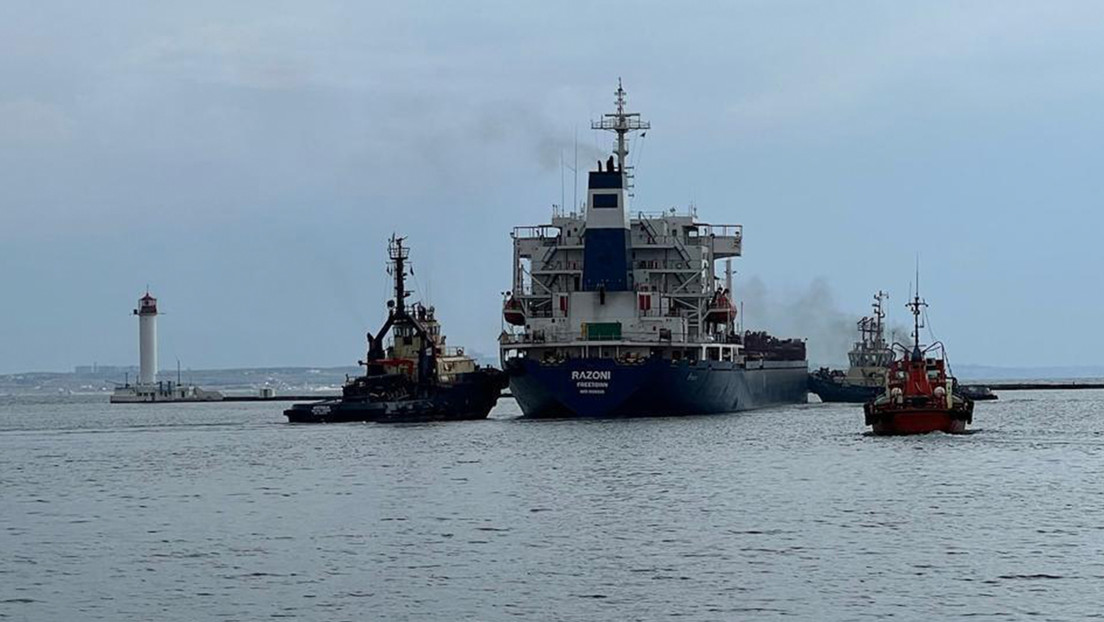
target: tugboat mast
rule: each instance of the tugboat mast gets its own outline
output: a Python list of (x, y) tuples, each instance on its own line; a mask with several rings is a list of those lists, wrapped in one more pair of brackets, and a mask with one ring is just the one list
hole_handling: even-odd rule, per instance
[(873, 346), (880, 349), (885, 347), (884, 342), (884, 330), (883, 321), (885, 317), (885, 313), (883, 307), (883, 301), (889, 298), (886, 292), (879, 290), (875, 296), (875, 303), (871, 304), (874, 310), (874, 342)]
[(906, 304), (906, 306), (914, 316), (914, 329), (913, 333), (914, 341), (913, 359), (918, 360), (922, 357), (919, 346), (919, 330), (922, 325), (920, 319), (921, 313), (921, 309), (929, 305), (919, 297), (919, 270), (917, 267), (916, 280), (916, 290), (913, 297), (913, 300)]
[(409, 249), (403, 246), (404, 238), (393, 235), (389, 243), (389, 256), (391, 264), (387, 270), (394, 277), (394, 300), (388, 302), (389, 311), (387, 319), (382, 328), (374, 336), (369, 330), (367, 337), (369, 347), (365, 361), (360, 361), (361, 365), (366, 365), (370, 362), (383, 360), (385, 356), (383, 342), (385, 337), (395, 324), (410, 326), (418, 336), (428, 343), (431, 341), (425, 329), (419, 321), (408, 313), (405, 306), (405, 299), (409, 294), (405, 288), (405, 281), (406, 271), (405, 262), (409, 256)]
[(405, 238), (393, 236), (389, 245), (389, 256), (392, 263), (392, 268), (394, 280), (395, 296), (395, 307), (394, 311), (397, 316), (402, 317), (406, 315), (405, 300), (408, 294), (405, 289), (405, 278), (406, 274), (405, 261), (409, 256), (409, 249), (403, 247), (403, 242)]

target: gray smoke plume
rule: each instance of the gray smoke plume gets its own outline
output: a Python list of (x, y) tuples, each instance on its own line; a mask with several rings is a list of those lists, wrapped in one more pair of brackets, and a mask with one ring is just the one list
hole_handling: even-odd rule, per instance
[[(839, 308), (827, 280), (821, 277), (814, 279), (804, 291), (788, 295), (769, 292), (762, 281), (755, 276), (734, 287), (736, 299), (743, 303), (744, 330), (766, 330), (779, 338), (798, 337), (807, 339), (807, 353), (811, 368), (822, 366), (846, 367), (848, 352), (859, 338), (857, 324), (862, 316), (871, 314), (870, 300), (856, 301), (847, 307), (862, 311), (846, 312)], [(891, 344), (894, 339), (903, 343), (909, 339), (909, 331), (904, 325), (888, 324), (885, 337)]]
[[(519, 100), (489, 102), (482, 105), (471, 121), (470, 136), (480, 144), (498, 147), (507, 143), (527, 143), (542, 170), (546, 172), (558, 171), (562, 161), (569, 174), (577, 159), (580, 175), (594, 168), (599, 160), (604, 162), (612, 152), (612, 144), (606, 136), (602, 137), (601, 146), (597, 146), (590, 131), (575, 130), (576, 136), (570, 128), (558, 126), (546, 110), (532, 103)], [(449, 116), (455, 120), (456, 112)]]
[(563, 163), (569, 174), (575, 165), (577, 148), (578, 169), (581, 175), (590, 170), (594, 170), (598, 161), (604, 162), (611, 155), (612, 150), (604, 150), (590, 142), (581, 141), (576, 145), (572, 136), (553, 134), (549, 128), (545, 128), (546, 133), (538, 138), (535, 146), (539, 163), (546, 172), (559, 169), (561, 154), (563, 159)]

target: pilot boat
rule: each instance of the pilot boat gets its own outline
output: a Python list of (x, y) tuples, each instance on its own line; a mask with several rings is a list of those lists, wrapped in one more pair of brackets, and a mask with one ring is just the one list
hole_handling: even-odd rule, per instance
[(917, 292), (907, 305), (914, 317), (913, 343), (910, 348), (896, 342), (892, 347), (895, 357), (887, 370), (885, 392), (864, 404), (865, 422), (876, 435), (896, 435), (921, 434), (939, 431), (954, 434), (964, 433), (972, 420), (974, 401), (954, 391), (956, 382), (949, 372), (945, 348), (940, 341), (925, 346), (920, 343), (919, 336), (921, 310), (927, 306)]

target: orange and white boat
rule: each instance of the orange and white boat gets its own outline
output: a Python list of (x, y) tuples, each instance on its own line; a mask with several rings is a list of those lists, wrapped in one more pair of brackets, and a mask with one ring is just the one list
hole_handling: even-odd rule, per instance
[(924, 347), (919, 341), (920, 317), (923, 308), (927, 306), (917, 293), (907, 305), (914, 316), (913, 345), (909, 347), (896, 343), (892, 346), (895, 356), (887, 372), (885, 392), (864, 405), (865, 421), (876, 435), (900, 435), (928, 433), (938, 431), (949, 433), (965, 433), (967, 424), (971, 424), (974, 404), (972, 400), (954, 392), (955, 379), (949, 373), (945, 348), (940, 341)]

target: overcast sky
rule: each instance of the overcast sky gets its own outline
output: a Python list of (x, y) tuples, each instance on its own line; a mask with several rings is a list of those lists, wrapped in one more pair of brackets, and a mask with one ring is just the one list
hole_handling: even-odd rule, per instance
[(418, 287), (439, 309), (452, 344), (494, 353), (501, 292), (510, 285), (510, 227), (543, 222), (561, 197), (560, 152), (571, 160), (576, 130), (586, 162), (611, 142), (589, 130), (589, 121), (610, 109), (618, 76), (653, 129), (632, 153), (638, 172), (634, 211), (695, 204), (702, 220), (745, 225), (745, 256), (737, 262), (736, 296), (748, 296), (747, 326), (820, 333), (808, 324), (864, 314), (874, 290), (887, 289), (893, 320), (901, 324), (917, 251), (933, 329), (957, 362), (999, 365), (1104, 365), (1104, 332), (1100, 328), (1104, 170), (1104, 2), (789, 2), (774, 0), (717, 3), (563, 2), (59, 2), (0, 2), (0, 372), (66, 370), (77, 364), (136, 364), (137, 321), (128, 314), (146, 287), (161, 299), (161, 364), (195, 368), (351, 364), (363, 355), (365, 328), (376, 329), (386, 310), (385, 240), (394, 230), (410, 236)]

